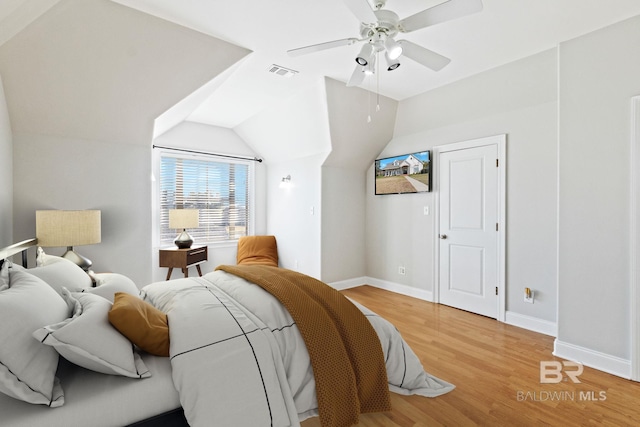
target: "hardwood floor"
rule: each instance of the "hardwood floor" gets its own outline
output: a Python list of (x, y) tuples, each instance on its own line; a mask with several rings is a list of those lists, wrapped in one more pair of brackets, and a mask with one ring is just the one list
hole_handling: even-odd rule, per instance
[[(557, 384), (540, 384), (540, 361), (561, 360), (552, 356), (553, 338), (460, 310), (400, 295), (368, 286), (362, 286), (342, 292), (393, 323), (421, 360), (426, 371), (433, 375), (456, 385), (456, 390), (436, 398), (391, 394), (393, 410), (387, 413), (363, 414), (360, 419), (359, 427), (388, 426), (512, 426), (640, 426), (640, 383), (627, 380), (586, 367), (579, 377), (579, 384), (567, 379)], [(320, 427), (318, 417), (303, 422), (302, 427)]]

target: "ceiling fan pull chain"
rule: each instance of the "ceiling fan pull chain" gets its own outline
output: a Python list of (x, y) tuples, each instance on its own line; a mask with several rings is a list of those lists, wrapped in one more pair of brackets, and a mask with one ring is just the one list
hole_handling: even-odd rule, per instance
[(367, 105), (368, 103), (368, 110), (369, 110), (367, 118), (367, 123), (371, 123), (372, 120), (371, 115), (371, 91), (368, 91), (368, 97), (369, 99)]
[[(379, 61), (376, 61), (376, 68), (377, 66), (376, 75), (376, 86), (377, 84), (376, 91), (376, 112), (380, 112), (380, 89), (379, 91), (380, 68)], [(379, 57), (379, 52), (377, 53), (378, 57)]]

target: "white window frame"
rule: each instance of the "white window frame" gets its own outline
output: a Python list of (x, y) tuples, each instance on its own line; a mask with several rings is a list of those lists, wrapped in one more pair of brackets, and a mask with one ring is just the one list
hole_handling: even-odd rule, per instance
[[(227, 163), (232, 163), (248, 165), (248, 201), (249, 205), (247, 231), (247, 235), (254, 235), (255, 225), (255, 161), (251, 159), (238, 157), (231, 159), (224, 156), (213, 153), (194, 152), (186, 148), (153, 148), (152, 180), (153, 184), (152, 209), (152, 236), (154, 249), (170, 246), (165, 242), (161, 241), (160, 219), (161, 211), (161, 181), (160, 177), (161, 161), (161, 157), (187, 158), (191, 159)], [(237, 243), (237, 239), (231, 239), (217, 242), (202, 242), (202, 244), (206, 243), (208, 247), (218, 247), (235, 246)]]

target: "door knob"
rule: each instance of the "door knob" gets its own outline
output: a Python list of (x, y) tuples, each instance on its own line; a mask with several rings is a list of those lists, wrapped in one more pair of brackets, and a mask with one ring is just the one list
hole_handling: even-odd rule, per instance
[(442, 239), (447, 239), (447, 235), (445, 234), (443, 234), (439, 236), (441, 240)]

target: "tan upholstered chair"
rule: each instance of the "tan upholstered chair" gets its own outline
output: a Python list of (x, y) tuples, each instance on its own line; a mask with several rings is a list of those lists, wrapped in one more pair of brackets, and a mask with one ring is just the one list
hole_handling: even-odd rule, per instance
[(265, 235), (260, 235), (256, 236), (249, 236), (241, 237), (238, 242), (237, 261), (237, 265), (269, 265), (278, 267), (278, 260), (277, 245), (275, 236)]

